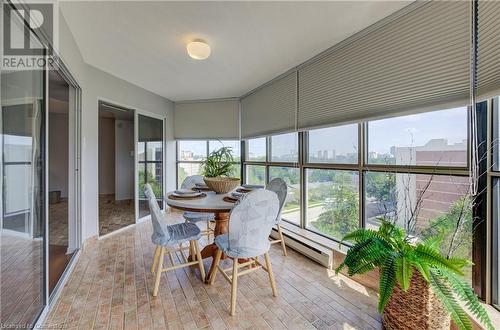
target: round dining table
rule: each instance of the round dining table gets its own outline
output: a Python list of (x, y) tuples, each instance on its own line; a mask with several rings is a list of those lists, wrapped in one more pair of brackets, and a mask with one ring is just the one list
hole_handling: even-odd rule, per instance
[[(165, 203), (172, 208), (185, 211), (213, 213), (215, 218), (215, 223), (214, 236), (218, 236), (228, 232), (229, 213), (236, 203), (224, 201), (224, 197), (229, 196), (226, 194), (217, 194), (211, 191), (204, 191), (205, 197), (192, 199), (188, 198), (173, 198), (173, 192), (166, 193)], [(204, 247), (201, 252), (202, 258), (214, 258), (217, 250), (215, 243), (211, 243)], [(208, 283), (214, 271), (215, 266), (213, 262), (205, 278), (205, 282)]]

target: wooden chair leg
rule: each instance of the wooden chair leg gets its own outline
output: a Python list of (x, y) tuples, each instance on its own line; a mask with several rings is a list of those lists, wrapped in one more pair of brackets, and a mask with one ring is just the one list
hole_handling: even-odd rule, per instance
[(160, 247), (156, 245), (153, 257), (152, 265), (151, 266), (150, 271), (153, 275), (155, 273), (155, 269), (157, 264), (160, 251)]
[(279, 237), (283, 252), (283, 253), (286, 258), (287, 254), (286, 247), (284, 237), (282, 232), (281, 227), (278, 223), (277, 226)]
[(193, 243), (196, 253), (196, 256), (198, 261), (201, 278), (202, 281), (205, 281), (205, 271), (203, 261), (201, 254), (200, 248), (197, 240), (196, 239)]
[(210, 222), (208, 219), (207, 224), (207, 244), (210, 244), (210, 231), (211, 227), (210, 226)]
[(209, 280), (210, 280), (210, 285), (213, 285), (215, 281), (216, 275), (218, 271), (218, 267), (222, 256), (222, 251), (219, 249), (217, 249), (216, 255), (214, 261), (213, 260), (214, 266), (213, 271)]
[(156, 272), (155, 287), (154, 285), (153, 296), (155, 297), (157, 296), (161, 278), (163, 267), (163, 262), (165, 253), (165, 249), (164, 247), (160, 247), (161, 251), (160, 252), (158, 263), (158, 267)]
[(277, 292), (274, 275), (272, 271), (272, 268), (269, 255), (267, 251), (264, 255), (265, 257), (266, 268), (269, 276), (269, 279), (270, 281), (273, 294), (273, 296), (277, 297)]
[(231, 307), (230, 315), (233, 316), (235, 315), (236, 303), (237, 292), (238, 272), (238, 258), (234, 258), (233, 261), (232, 283), (231, 292)]

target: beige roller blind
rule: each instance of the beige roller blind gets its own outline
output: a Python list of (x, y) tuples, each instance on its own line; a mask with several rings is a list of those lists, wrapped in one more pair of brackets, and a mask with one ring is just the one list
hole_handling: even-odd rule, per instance
[(215, 100), (203, 101), (183, 102), (175, 103), (174, 118), (174, 137), (177, 139), (217, 139), (221, 138), (228, 139), (239, 139), (239, 102), (236, 98), (229, 100)]
[(482, 98), (500, 95), (500, 1), (479, 1), (478, 6), (478, 48), (477, 57), (478, 68), (477, 75), (478, 97)]
[(338, 45), (325, 55), (312, 62), (299, 67), (299, 92), (298, 123), (299, 129), (384, 116), (423, 109), (429, 110), (435, 107), (439, 108), (445, 105), (466, 103), (469, 98), (471, 45), (471, 10), (469, 2), (439, 2), (435, 1), (416, 6), (399, 13), (370, 29), (361, 32)]
[(242, 138), (247, 138), (294, 130), (296, 126), (297, 94), (297, 83), (296, 72), (294, 71), (266, 85), (241, 99), (241, 124)]

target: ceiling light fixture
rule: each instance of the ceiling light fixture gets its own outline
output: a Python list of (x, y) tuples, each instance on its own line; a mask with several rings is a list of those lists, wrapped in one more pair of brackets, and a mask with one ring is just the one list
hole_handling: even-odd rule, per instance
[(205, 42), (203, 41), (197, 40), (191, 42), (187, 44), (187, 51), (190, 57), (197, 60), (202, 60), (206, 59), (210, 56), (211, 52), (210, 46)]

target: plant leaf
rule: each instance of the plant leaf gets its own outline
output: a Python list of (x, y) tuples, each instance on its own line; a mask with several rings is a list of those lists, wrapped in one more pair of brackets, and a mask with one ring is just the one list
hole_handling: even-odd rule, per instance
[(379, 285), (379, 291), (378, 312), (382, 313), (393, 292), (396, 281), (396, 258), (394, 254), (390, 254), (381, 268), (381, 271)]
[(431, 287), (433, 291), (437, 296), (442, 303), (446, 310), (449, 312), (452, 319), (459, 328), (463, 330), (472, 330), (472, 324), (469, 318), (463, 309), (459, 305), (454, 297), (453, 293), (447, 285), (443, 282), (442, 278), (431, 269), (429, 278)]

